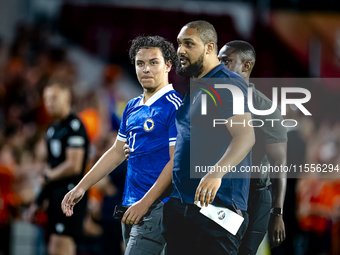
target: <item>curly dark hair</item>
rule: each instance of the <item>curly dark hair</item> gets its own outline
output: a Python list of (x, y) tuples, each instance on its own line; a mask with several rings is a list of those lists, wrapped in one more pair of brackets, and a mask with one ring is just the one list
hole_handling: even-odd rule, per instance
[(178, 59), (176, 51), (172, 43), (159, 36), (139, 36), (132, 41), (132, 44), (129, 51), (129, 56), (132, 64), (135, 64), (135, 59), (137, 52), (141, 49), (157, 48), (161, 49), (163, 57), (166, 63), (169, 61), (171, 61), (173, 67), (177, 66), (178, 62)]

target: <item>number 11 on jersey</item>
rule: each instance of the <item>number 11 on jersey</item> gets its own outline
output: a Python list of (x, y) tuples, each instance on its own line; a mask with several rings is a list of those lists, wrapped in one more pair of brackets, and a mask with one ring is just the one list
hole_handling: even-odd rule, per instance
[(135, 148), (134, 149), (135, 142), (135, 138), (137, 133), (134, 133), (134, 135), (131, 131), (129, 134), (129, 142), (130, 152), (134, 152)]

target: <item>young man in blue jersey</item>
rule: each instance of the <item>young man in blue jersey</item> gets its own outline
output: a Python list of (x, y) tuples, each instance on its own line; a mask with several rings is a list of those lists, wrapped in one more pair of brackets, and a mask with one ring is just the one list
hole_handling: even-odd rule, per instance
[[(275, 247), (281, 244), (285, 238), (285, 228), (283, 220), (283, 206), (286, 188), (286, 177), (285, 173), (272, 174), (273, 179), (271, 181), (269, 172), (263, 170), (263, 166), (280, 166), (286, 164), (287, 152), (287, 132), (286, 128), (276, 122), (275, 125), (265, 119), (274, 119), (282, 121), (281, 111), (278, 107), (274, 112), (269, 115), (258, 115), (254, 114), (254, 119), (258, 119), (262, 120), (264, 124), (260, 127), (255, 127), (255, 132), (256, 142), (253, 148), (252, 159), (253, 166), (261, 166), (260, 173), (253, 172), (251, 176), (248, 204), (249, 224), (245, 235), (242, 240), (238, 255), (255, 255), (268, 229), (268, 234), (271, 246)], [(238, 40), (229, 42), (223, 46), (219, 53), (218, 57), (221, 63), (225, 64), (226, 68), (240, 75), (253, 90), (253, 100), (254, 108), (258, 110), (268, 110), (272, 105), (272, 101), (254, 87), (256, 86), (248, 81), (252, 70), (255, 64), (255, 50), (248, 42)], [(273, 182), (272, 189), (274, 197), (272, 199), (269, 187)]]
[[(126, 141), (130, 147), (130, 155), (123, 198), (123, 206), (131, 206), (141, 200), (153, 185), (164, 168), (172, 168), (174, 149), (177, 133), (175, 125), (176, 112), (181, 103), (180, 95), (174, 91), (172, 86), (168, 81), (168, 73), (178, 60), (173, 45), (162, 38), (157, 36), (147, 36), (134, 39), (129, 52), (131, 61), (135, 65), (137, 77), (143, 88), (143, 94), (128, 103), (124, 111), (118, 135), (114, 144), (99, 160), (84, 178), (78, 184), (74, 189), (67, 193), (62, 203), (62, 209), (67, 216), (71, 216), (75, 205), (89, 188), (117, 167), (125, 159), (123, 149)], [(163, 203), (160, 199), (150, 205), (143, 218), (144, 224), (138, 224), (140, 217), (135, 216), (131, 211), (131, 217), (122, 219), (123, 237), (126, 248), (125, 254), (131, 255), (140, 254), (161, 254), (166, 242), (160, 232), (160, 224), (162, 217)], [(129, 209), (125, 214), (130, 215)]]

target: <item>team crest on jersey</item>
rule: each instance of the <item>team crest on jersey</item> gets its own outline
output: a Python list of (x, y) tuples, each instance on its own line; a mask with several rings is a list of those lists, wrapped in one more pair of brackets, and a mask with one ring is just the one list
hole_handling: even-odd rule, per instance
[(61, 145), (61, 141), (56, 139), (52, 139), (51, 141), (50, 139), (50, 147), (51, 153), (55, 158), (59, 158), (61, 154), (62, 147)]
[(144, 130), (148, 132), (153, 130), (154, 128), (154, 123), (153, 119), (149, 118), (144, 122)]

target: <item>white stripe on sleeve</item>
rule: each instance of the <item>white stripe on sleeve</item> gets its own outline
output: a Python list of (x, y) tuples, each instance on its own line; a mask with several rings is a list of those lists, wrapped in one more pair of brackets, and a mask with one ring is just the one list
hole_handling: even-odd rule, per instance
[(173, 96), (173, 94), (168, 95), (170, 96), (170, 98), (174, 100), (178, 105), (179, 107), (181, 104), (181, 103), (178, 99)]
[(174, 93), (175, 94), (171, 94), (176, 98), (181, 102), (182, 102), (182, 99), (180, 98)]
[(122, 134), (123, 133), (118, 132), (118, 135), (123, 138), (126, 138), (126, 135)]
[(122, 142), (126, 142), (127, 139), (125, 138), (123, 138), (118, 135), (117, 137), (117, 141), (118, 140)]
[(177, 111), (178, 109), (178, 107), (176, 103), (171, 99), (170, 99), (168, 95), (167, 94), (166, 98), (169, 102), (173, 103), (176, 109)]

